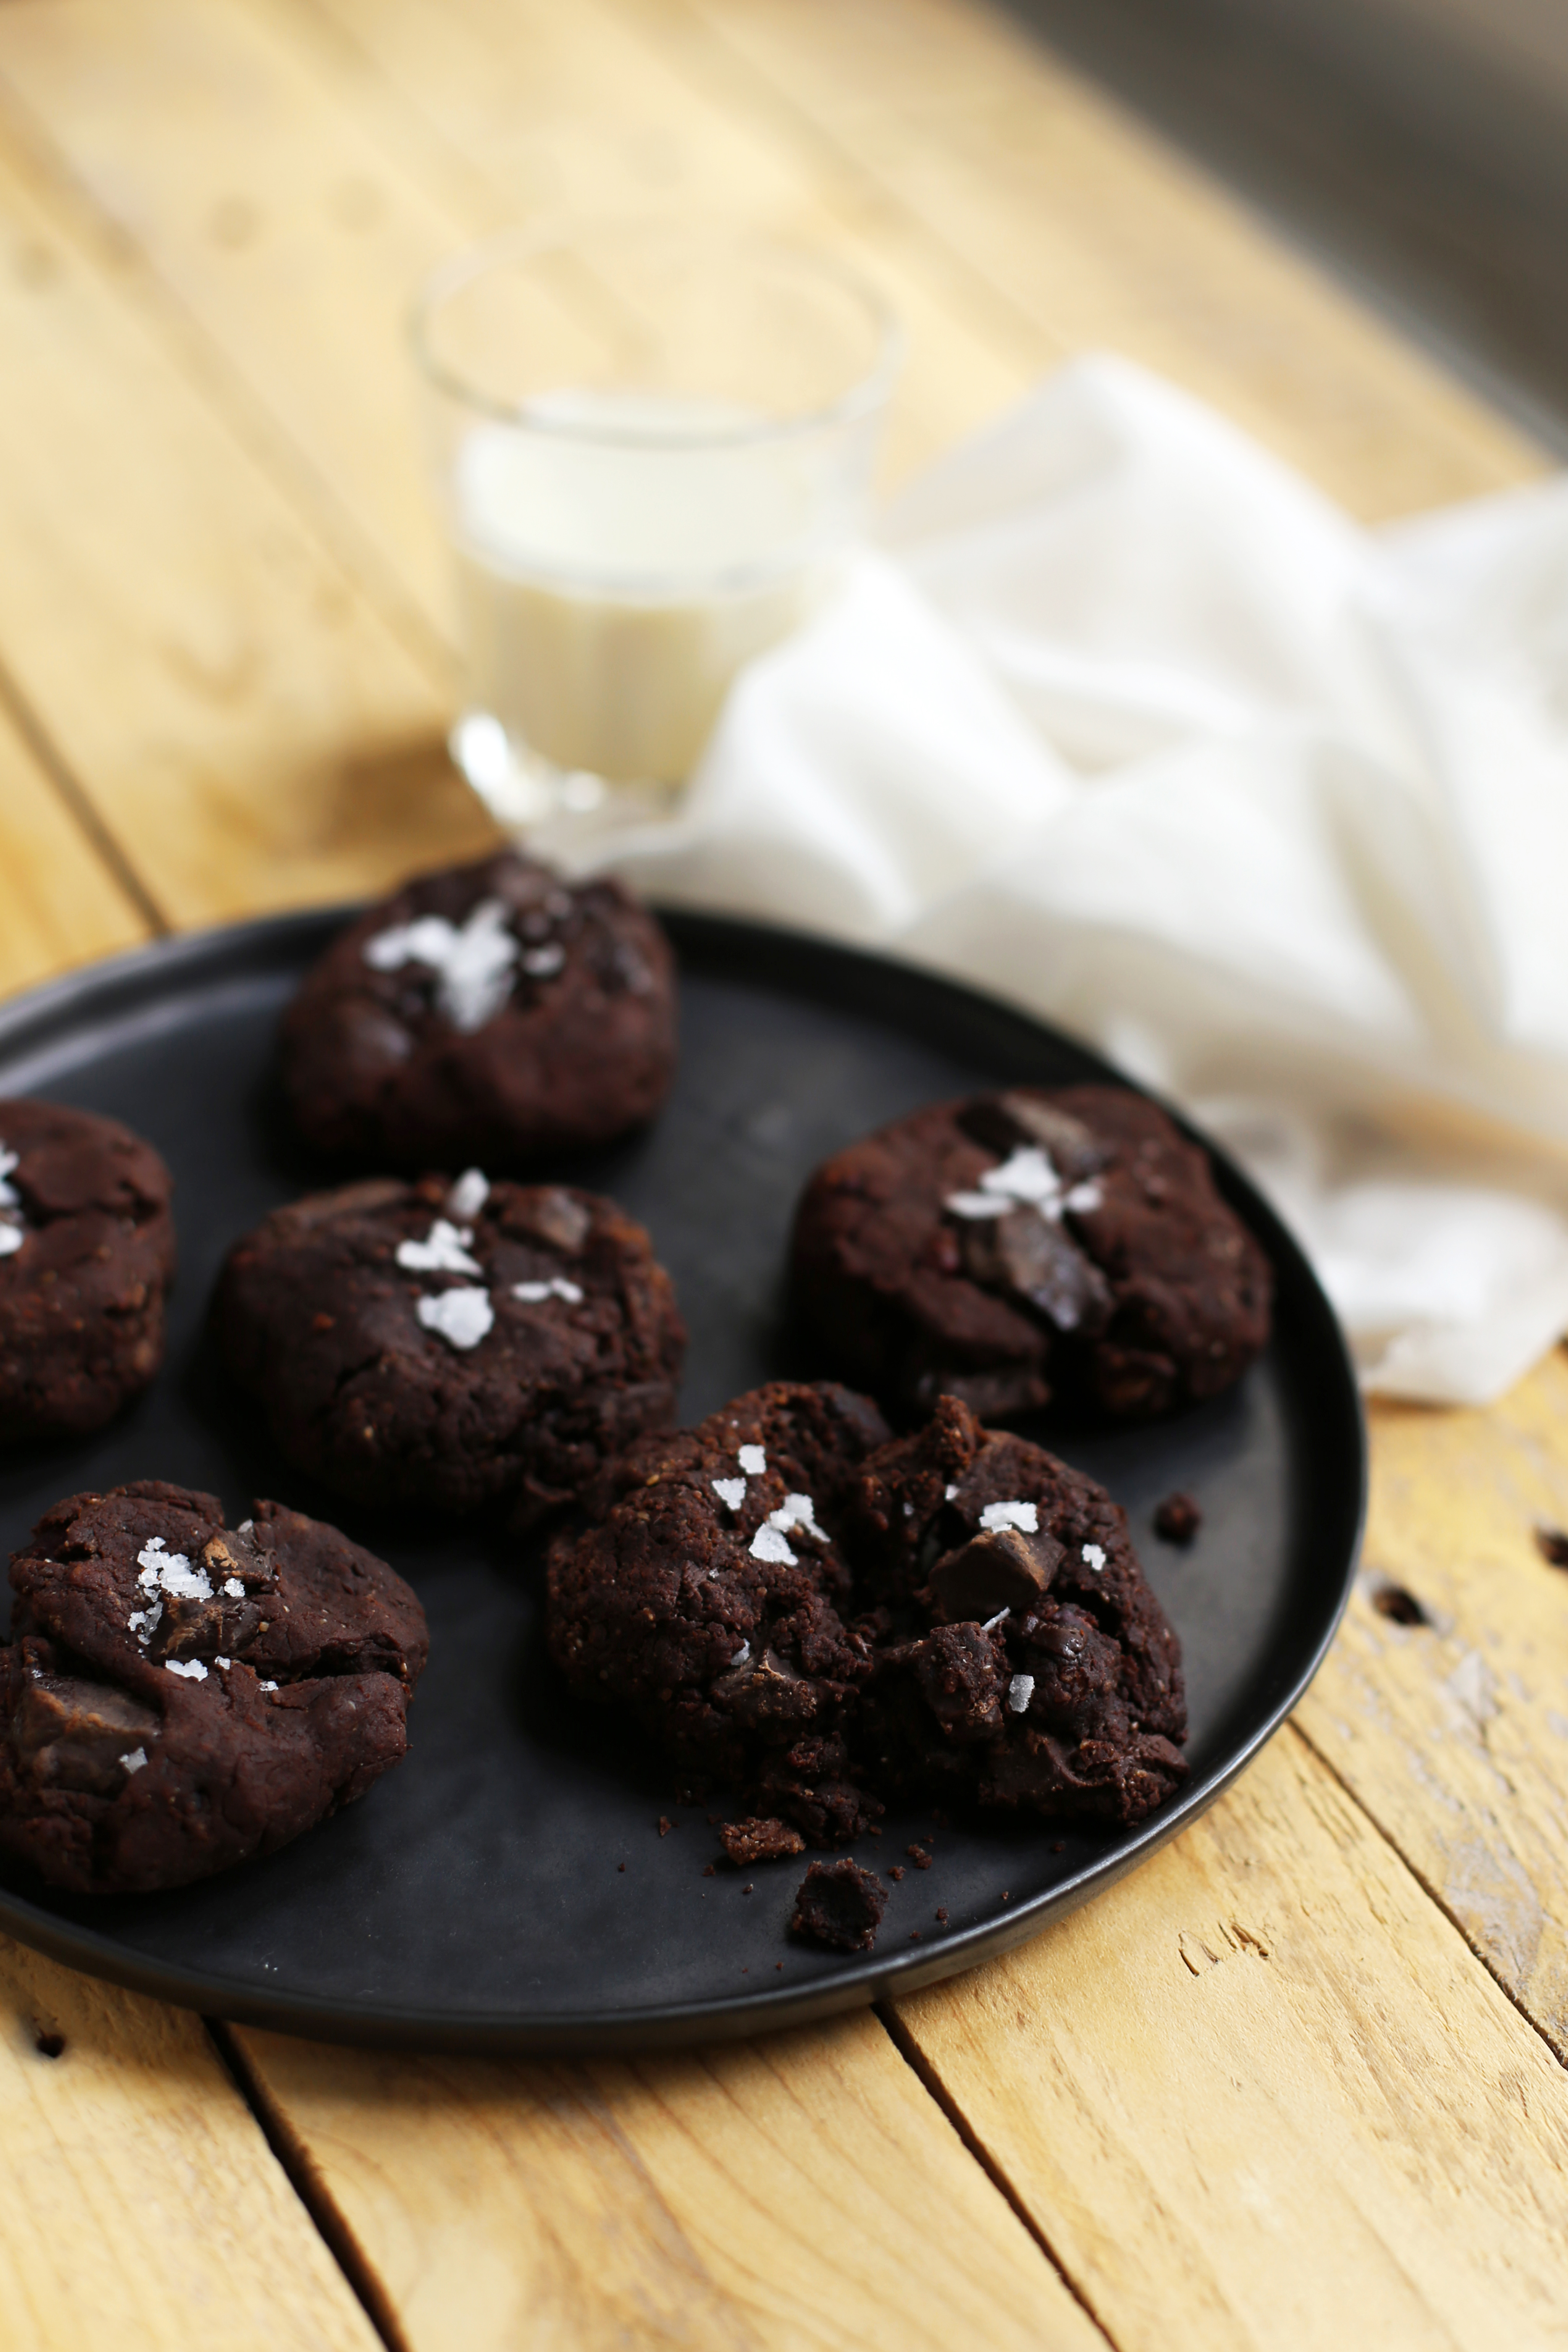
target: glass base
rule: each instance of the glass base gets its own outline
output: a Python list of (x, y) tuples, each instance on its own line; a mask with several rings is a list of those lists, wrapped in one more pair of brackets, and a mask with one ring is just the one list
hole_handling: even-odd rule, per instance
[(455, 765), (497, 823), (510, 835), (530, 835), (543, 829), (599, 835), (670, 818), (680, 789), (651, 782), (614, 782), (585, 770), (564, 770), (517, 740), (490, 712), (473, 710), (463, 713), (450, 730), (447, 747)]

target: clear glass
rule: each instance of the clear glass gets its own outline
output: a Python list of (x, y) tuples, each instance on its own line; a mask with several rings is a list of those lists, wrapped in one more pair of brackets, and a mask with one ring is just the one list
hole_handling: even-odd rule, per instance
[(612, 786), (668, 797), (697, 765), (731, 678), (748, 658), (787, 635), (820, 600), (866, 518), (877, 439), (901, 355), (900, 331), (877, 293), (833, 259), (780, 243), (654, 226), (603, 225), (560, 233), (513, 233), (457, 257), (426, 287), (414, 320), (429, 459), (456, 561), (466, 704), (451, 735), (453, 755), (481, 798), (510, 825), (600, 804)]

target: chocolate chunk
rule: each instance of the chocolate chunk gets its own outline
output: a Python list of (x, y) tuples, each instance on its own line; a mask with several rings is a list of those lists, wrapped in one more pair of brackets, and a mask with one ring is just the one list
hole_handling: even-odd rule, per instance
[(939, 1628), (912, 1647), (910, 1661), (918, 1687), (946, 1738), (961, 1745), (995, 1737), (1004, 1728), (1000, 1698), (1003, 1679), (990, 1639), (976, 1623), (960, 1623)]
[(1097, 1137), (1083, 1121), (1034, 1092), (1011, 1088), (994, 1097), (981, 1098), (963, 1117), (964, 1129), (978, 1140), (1006, 1155), (1021, 1145), (1044, 1150), (1065, 1186), (1087, 1180), (1109, 1165), (1115, 1154), (1112, 1147)]
[(814, 1681), (794, 1670), (772, 1651), (764, 1651), (760, 1657), (750, 1660), (712, 1685), (712, 1699), (740, 1722), (752, 1727), (767, 1725), (791, 1725), (809, 1722), (816, 1714), (820, 1697)]
[(747, 1867), (758, 1863), (793, 1856), (805, 1850), (805, 1840), (799, 1832), (776, 1818), (752, 1818), (719, 1825), (718, 1836), (728, 1858), (736, 1867)]
[(593, 1223), (591, 1209), (582, 1198), (559, 1187), (537, 1187), (511, 1200), (507, 1219), (508, 1228), (533, 1233), (553, 1247), (570, 1255), (580, 1252)]
[(1047, 1316), (1060, 1329), (1093, 1335), (1106, 1328), (1114, 1302), (1110, 1286), (1098, 1266), (1079, 1249), (1062, 1225), (1045, 1217), (1032, 1206), (1021, 1206), (1001, 1217), (961, 1221), (963, 1263), (972, 1278), (988, 1286), (1013, 1291)]
[(1024, 1610), (1043, 1596), (1066, 1553), (1064, 1548), (1047, 1534), (1027, 1535), (1017, 1528), (984, 1530), (939, 1561), (929, 1579), (931, 1596), (950, 1622), (971, 1619), (984, 1622), (1005, 1609)]
[(879, 1880), (847, 1857), (833, 1864), (812, 1863), (797, 1893), (795, 1908), (790, 1922), (790, 1932), (839, 1951), (869, 1950), (886, 1908), (887, 1894)]
[(111, 1794), (126, 1778), (122, 1756), (161, 1730), (161, 1717), (114, 1686), (76, 1676), (55, 1675), (32, 1669), (26, 1674), (8, 1727), (9, 1742), (18, 1763), (36, 1785), (100, 1794)]

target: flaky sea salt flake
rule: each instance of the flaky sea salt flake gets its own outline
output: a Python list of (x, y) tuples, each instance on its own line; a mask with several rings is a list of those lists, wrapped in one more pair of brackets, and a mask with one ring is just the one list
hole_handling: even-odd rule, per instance
[(981, 1528), (988, 1532), (997, 1532), (1010, 1528), (1030, 1535), (1038, 1532), (1037, 1506), (1031, 1500), (1006, 1500), (984, 1507), (980, 1517)]
[(468, 1350), (478, 1345), (494, 1326), (494, 1312), (487, 1289), (461, 1285), (434, 1296), (422, 1297), (416, 1303), (416, 1317), (422, 1327), (437, 1334), (456, 1349)]
[(1010, 1607), (1005, 1607), (990, 1620), (984, 1622), (981, 1629), (984, 1633), (989, 1633), (1004, 1622), (1010, 1614)]
[(166, 1661), (167, 1670), (175, 1676), (196, 1681), (205, 1681), (207, 1677), (207, 1666), (201, 1662), (193, 1660), (189, 1662)]
[(1008, 1692), (1008, 1706), (1011, 1711), (1022, 1715), (1027, 1711), (1035, 1685), (1035, 1676), (1021, 1674), (1011, 1677)]
[(148, 1760), (144, 1747), (139, 1746), (134, 1749), (121, 1755), (118, 1760), (128, 1775), (132, 1775), (146, 1767)]
[(1016, 1203), (1005, 1195), (969, 1191), (963, 1191), (945, 1198), (943, 1206), (951, 1213), (968, 1220), (998, 1218), (1010, 1213)]
[(737, 1458), (741, 1470), (749, 1476), (761, 1475), (765, 1474), (767, 1465), (765, 1452), (760, 1444), (742, 1444), (738, 1450)]
[(490, 1189), (489, 1181), (481, 1170), (473, 1166), (463, 1172), (452, 1186), (447, 1196), (447, 1206), (450, 1218), (460, 1223), (467, 1223), (479, 1214), (488, 1200)]
[(26, 1237), (22, 1227), (12, 1220), (0, 1221), (0, 1257), (7, 1256), (20, 1251)]
[(745, 1479), (739, 1477), (713, 1478), (710, 1482), (712, 1489), (731, 1511), (738, 1513), (743, 1506), (746, 1489)]
[(1080, 1556), (1085, 1564), (1094, 1572), (1101, 1572), (1106, 1565), (1106, 1552), (1098, 1544), (1089, 1543), (1082, 1547)]
[(797, 1558), (782, 1531), (769, 1521), (759, 1528), (753, 1537), (749, 1549), (751, 1556), (765, 1563), (783, 1565), (797, 1565)]
[(437, 1218), (424, 1242), (410, 1238), (399, 1244), (395, 1255), (397, 1264), (410, 1270), (481, 1274), (483, 1269), (467, 1249), (472, 1239), (471, 1229), (458, 1227), (445, 1219)]
[(225, 1580), (221, 1589), (226, 1597), (237, 1600), (243, 1600), (245, 1593), (245, 1589), (242, 1582), (237, 1578), (231, 1578)]

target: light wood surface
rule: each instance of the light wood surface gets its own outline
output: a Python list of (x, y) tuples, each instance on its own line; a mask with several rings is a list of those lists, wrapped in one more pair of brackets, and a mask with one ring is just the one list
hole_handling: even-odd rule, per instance
[(0, 2135), (5, 2193), (0, 2221), (0, 2341), (12, 2352), (68, 2352), (89, 2346), (164, 2347), (199, 2352), (374, 2352), (377, 2337), (216, 2053), (199, 2019), (79, 1976), (0, 1937)]
[[(1567, 2345), (1568, 1577), (1541, 1559), (1532, 1527), (1568, 1520), (1568, 1365), (1557, 1356), (1492, 1412), (1377, 1412), (1368, 1570), (1343, 1634), (1292, 1727), (1205, 1821), (1099, 1903), (1009, 1958), (889, 2011), (725, 2053), (559, 2069), (373, 2056), (236, 2032), (236, 2081), (199, 2024), (2, 1946), (0, 2339), (26, 2347), (369, 2344), (408, 2347), (937, 2345), (1468, 2347)], [(0, 36), (0, 985), (11, 989), (168, 928), (364, 890), (489, 838), (439, 753), (451, 688), (448, 592), (418, 472), (404, 323), (412, 282), (445, 247), (552, 206), (713, 211), (828, 239), (877, 275), (910, 324), (912, 359), (889, 442), (891, 479), (979, 424), (1071, 350), (1114, 346), (1209, 398), (1369, 520), (1524, 479), (1541, 461), (1515, 432), (1054, 61), (973, 0), (6, 0)], [(1415, 1595), (1427, 1622), (1403, 1625), (1375, 1605), (1389, 1582)]]

